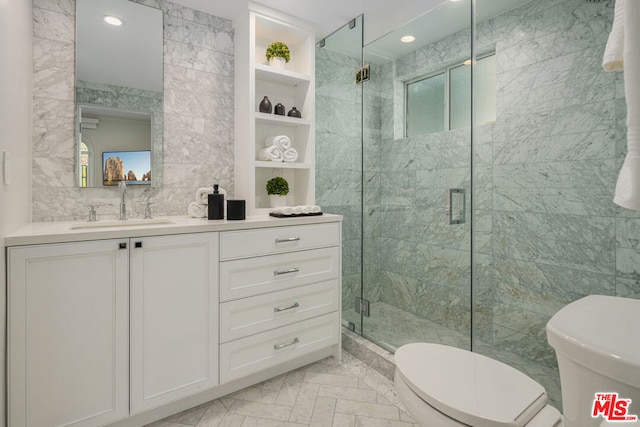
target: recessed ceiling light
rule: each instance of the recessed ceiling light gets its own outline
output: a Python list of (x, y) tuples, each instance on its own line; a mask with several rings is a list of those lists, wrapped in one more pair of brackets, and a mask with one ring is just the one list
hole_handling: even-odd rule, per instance
[(410, 35), (406, 35), (408, 36), (404, 36), (399, 40), (404, 43), (409, 43), (415, 41), (415, 37)]
[(124, 23), (125, 22), (121, 19), (114, 16), (108, 15), (104, 15), (106, 16), (103, 16), (104, 21), (109, 24), (115, 26), (122, 26)]

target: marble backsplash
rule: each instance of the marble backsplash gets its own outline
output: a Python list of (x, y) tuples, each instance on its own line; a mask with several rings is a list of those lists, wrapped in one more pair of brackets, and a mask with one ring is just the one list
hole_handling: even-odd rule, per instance
[[(128, 204), (133, 217), (141, 216), (144, 208), (141, 202), (152, 201), (154, 215), (185, 215), (188, 204), (195, 199), (195, 190), (202, 186), (218, 183), (232, 195), (234, 191), (234, 56), (233, 31), (231, 21), (173, 4), (164, 0), (139, 0), (137, 2), (162, 9), (164, 13), (164, 61), (163, 180), (161, 188), (128, 189)], [(118, 211), (118, 193), (115, 189), (94, 188), (82, 189), (76, 187), (74, 121), (74, 107), (75, 0), (34, 0), (34, 80), (33, 187), (33, 221), (52, 221), (85, 219), (89, 202), (98, 204), (98, 218), (115, 218)]]

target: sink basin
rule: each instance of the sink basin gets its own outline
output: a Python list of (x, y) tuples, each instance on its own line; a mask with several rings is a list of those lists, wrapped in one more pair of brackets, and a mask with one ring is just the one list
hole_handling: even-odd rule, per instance
[(108, 228), (125, 227), (134, 227), (158, 225), (169, 224), (173, 224), (172, 220), (164, 219), (135, 219), (133, 220), (127, 220), (88, 222), (72, 224), (70, 227), (71, 230), (84, 229)]

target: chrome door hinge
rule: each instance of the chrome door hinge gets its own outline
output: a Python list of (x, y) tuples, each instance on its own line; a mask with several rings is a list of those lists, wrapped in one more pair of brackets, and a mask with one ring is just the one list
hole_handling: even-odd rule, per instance
[(370, 304), (368, 300), (359, 297), (355, 297), (355, 309), (356, 313), (360, 313), (366, 317), (370, 317)]

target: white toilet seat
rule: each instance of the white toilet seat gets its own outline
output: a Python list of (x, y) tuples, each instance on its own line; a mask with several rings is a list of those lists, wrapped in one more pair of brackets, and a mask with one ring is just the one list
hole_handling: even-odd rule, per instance
[(529, 377), (505, 364), (478, 354), (452, 347), (426, 343), (415, 343), (403, 346), (396, 351), (396, 385), (400, 399), (419, 423), (421, 418), (428, 419), (428, 426), (456, 427), (461, 426), (488, 427), (527, 426), (530, 421), (532, 426), (544, 425), (546, 427), (554, 426), (561, 416), (554, 408), (547, 405), (547, 397), (543, 387)]

